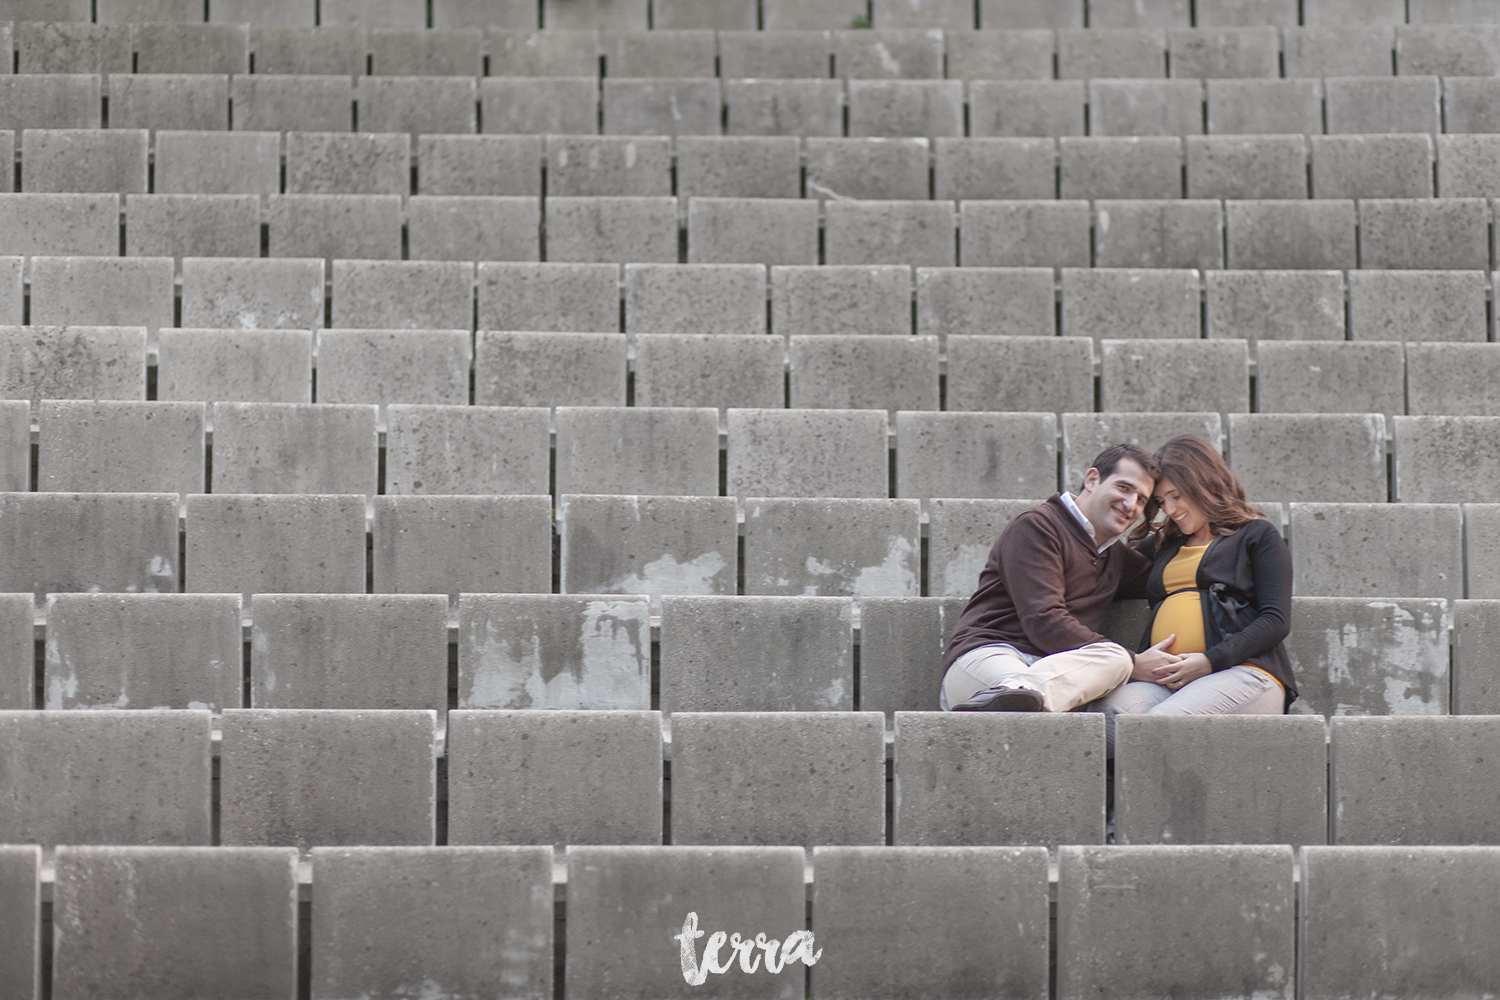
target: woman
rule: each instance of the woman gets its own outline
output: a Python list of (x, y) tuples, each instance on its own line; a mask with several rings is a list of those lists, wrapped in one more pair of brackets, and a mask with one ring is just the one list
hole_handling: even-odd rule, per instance
[(1200, 438), (1184, 434), (1170, 440), (1154, 455), (1161, 468), (1150, 507), (1135, 537), (1147, 539), (1138, 548), (1155, 562), (1146, 586), (1151, 615), (1141, 652), (1136, 655), (1131, 680), (1103, 699), (1102, 706), (1110, 722), (1120, 713), (1185, 714), (1283, 714), (1297, 694), (1283, 642), (1288, 633), (1293, 575), (1288, 550), (1278, 530), (1247, 502), (1242, 484), (1215, 450)]

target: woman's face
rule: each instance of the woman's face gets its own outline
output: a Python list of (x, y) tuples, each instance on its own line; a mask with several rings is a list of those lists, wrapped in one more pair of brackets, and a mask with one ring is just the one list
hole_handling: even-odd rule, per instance
[(1156, 482), (1155, 496), (1164, 514), (1175, 522), (1182, 535), (1190, 538), (1207, 527), (1207, 520), (1202, 510), (1182, 493), (1170, 479), (1163, 477)]

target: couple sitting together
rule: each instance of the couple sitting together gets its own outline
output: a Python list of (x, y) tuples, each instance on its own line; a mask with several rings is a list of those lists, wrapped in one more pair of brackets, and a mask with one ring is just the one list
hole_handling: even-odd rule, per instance
[[(1070, 711), (1086, 707), (1104, 710), (1112, 746), (1113, 716), (1122, 713), (1183, 714), (1283, 714), (1297, 695), (1283, 642), (1289, 631), (1292, 573), (1288, 550), (1278, 530), (1248, 503), (1243, 486), (1216, 451), (1200, 438), (1185, 434), (1169, 441), (1152, 456), (1131, 445), (1113, 445), (1093, 460), (1077, 496), (1066, 491), (1015, 517), (996, 540), (944, 656), (940, 707), (956, 711)], [(1150, 603), (1150, 622), (1134, 653), (1097, 632), (1111, 601), (1141, 597)]]

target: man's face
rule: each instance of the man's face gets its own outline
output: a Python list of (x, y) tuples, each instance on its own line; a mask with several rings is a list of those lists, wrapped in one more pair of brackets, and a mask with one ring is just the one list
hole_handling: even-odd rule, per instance
[(1127, 529), (1141, 513), (1154, 487), (1154, 481), (1139, 464), (1129, 459), (1122, 459), (1107, 479), (1101, 479), (1097, 470), (1090, 467), (1085, 476), (1084, 485), (1076, 504), (1095, 529), (1097, 543), (1102, 544)]

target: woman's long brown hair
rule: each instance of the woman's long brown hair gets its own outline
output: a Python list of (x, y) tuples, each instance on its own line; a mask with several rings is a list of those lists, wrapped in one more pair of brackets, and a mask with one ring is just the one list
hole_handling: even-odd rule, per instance
[[(1194, 435), (1180, 435), (1171, 439), (1159, 448), (1154, 457), (1160, 468), (1159, 479), (1169, 479), (1187, 499), (1201, 510), (1216, 535), (1228, 534), (1249, 522), (1266, 518), (1249, 503), (1242, 483), (1220, 456), (1206, 441)], [(1146, 506), (1141, 523), (1131, 535), (1134, 541), (1155, 533), (1158, 548), (1181, 532), (1170, 518), (1158, 518), (1160, 506), (1154, 498)]]

